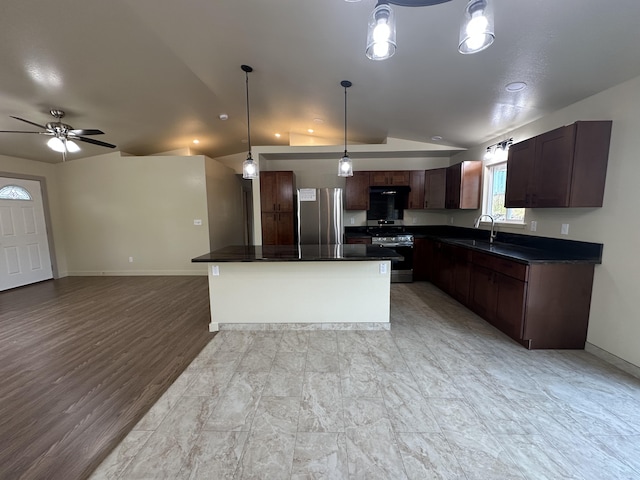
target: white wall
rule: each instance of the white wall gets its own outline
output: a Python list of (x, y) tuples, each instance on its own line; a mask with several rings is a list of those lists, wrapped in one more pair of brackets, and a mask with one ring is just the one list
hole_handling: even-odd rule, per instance
[[(512, 135), (516, 142), (579, 120), (613, 120), (613, 125), (603, 208), (543, 209), (526, 209), (526, 221), (537, 220), (537, 230), (534, 234), (528, 230), (512, 230), (519, 233), (604, 243), (603, 263), (596, 267), (588, 336), (588, 342), (640, 367), (640, 310), (638, 302), (638, 287), (640, 283), (640, 257), (636, 252), (640, 239), (640, 222), (638, 216), (640, 169), (640, 77), (632, 80), (576, 103), (479, 147), (452, 157), (452, 164), (464, 160), (481, 159), (487, 146)], [(470, 227), (479, 211), (453, 214), (455, 225)], [(568, 236), (559, 235), (562, 222), (570, 225)]]
[[(203, 156), (156, 156), (150, 157), (122, 156), (118, 152), (110, 154), (75, 160), (58, 165), (61, 191), (61, 204), (64, 212), (63, 227), (66, 232), (69, 275), (115, 275), (206, 274), (206, 266), (191, 263), (191, 258), (209, 252), (209, 238), (205, 178), (205, 162)], [(194, 219), (202, 219), (202, 226), (194, 226)]]

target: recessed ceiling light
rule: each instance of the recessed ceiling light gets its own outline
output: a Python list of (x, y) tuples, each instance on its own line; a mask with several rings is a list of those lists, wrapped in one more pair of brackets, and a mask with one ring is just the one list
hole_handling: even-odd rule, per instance
[(507, 92), (515, 93), (513, 92), (519, 92), (523, 90), (528, 86), (525, 82), (518, 81), (516, 82), (512, 82), (508, 84), (504, 87)]
[(229, 117), (228, 114), (222, 113), (224, 114), (220, 114), (219, 117), (220, 120), (224, 121), (228, 120)]
[(314, 133), (314, 130), (310, 128), (306, 131), (311, 134)]
[(439, 135), (434, 135), (436, 136), (432, 136), (431, 139), (433, 141), (439, 141), (443, 140), (443, 137)]
[(193, 142), (194, 144), (198, 144), (201, 142), (197, 139), (194, 139)]
[(281, 134), (280, 133), (276, 133), (273, 135), (277, 138), (280, 138), (281, 136)]

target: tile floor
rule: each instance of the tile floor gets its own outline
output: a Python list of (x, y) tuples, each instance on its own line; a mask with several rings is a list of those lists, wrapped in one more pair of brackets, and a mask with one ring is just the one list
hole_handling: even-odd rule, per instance
[(640, 479), (640, 381), (584, 351), (528, 351), (510, 340), (429, 283), (392, 284), (391, 331), (348, 331), (220, 332), (94, 474), (91, 479), (393, 479)]

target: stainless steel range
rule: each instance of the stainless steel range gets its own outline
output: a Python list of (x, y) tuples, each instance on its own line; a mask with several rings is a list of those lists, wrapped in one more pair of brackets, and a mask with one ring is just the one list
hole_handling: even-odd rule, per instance
[(406, 232), (402, 223), (386, 221), (369, 221), (367, 231), (372, 237), (372, 245), (377, 245), (381, 247), (391, 248), (404, 257), (403, 261), (393, 261), (391, 264), (391, 283), (409, 283), (413, 281), (413, 255), (414, 239), (412, 234)]

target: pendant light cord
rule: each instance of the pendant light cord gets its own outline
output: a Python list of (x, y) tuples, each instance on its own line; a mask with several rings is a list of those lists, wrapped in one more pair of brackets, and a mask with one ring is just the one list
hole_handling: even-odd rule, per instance
[(247, 118), (248, 144), (249, 154), (251, 154), (251, 147), (250, 126), (250, 116), (249, 111), (250, 113), (249, 104), (249, 88), (248, 71), (245, 70), (246, 84), (246, 102)]
[(344, 129), (345, 149), (344, 147), (345, 152), (344, 152), (346, 157), (347, 151), (347, 88), (345, 85), (344, 90), (345, 99), (344, 104), (344, 116), (345, 120), (344, 125)]

